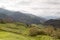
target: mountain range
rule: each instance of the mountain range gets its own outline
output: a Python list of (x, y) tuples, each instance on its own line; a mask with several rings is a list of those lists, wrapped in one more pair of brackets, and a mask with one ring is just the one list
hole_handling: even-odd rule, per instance
[(27, 24), (42, 24), (43, 23), (45, 25), (51, 25), (55, 27), (60, 27), (60, 18), (56, 19), (58, 18), (55, 18), (51, 19), (51, 16), (49, 20), (48, 20), (45, 18), (34, 15), (30, 14), (24, 13), (17, 11), (12, 11), (1, 8), (0, 9), (0, 22), (10, 22), (8, 23), (13, 22), (21, 22)]
[[(21, 22), (29, 24), (39, 24), (44, 22), (46, 20), (44, 18), (40, 17), (39, 17), (35, 15), (24, 13), (17, 11), (12, 11), (1, 8), (0, 9), (0, 21), (2, 19), (6, 20), (10, 21), (10, 20), (16, 22)], [(8, 19), (9, 19), (9, 20), (8, 20)]]

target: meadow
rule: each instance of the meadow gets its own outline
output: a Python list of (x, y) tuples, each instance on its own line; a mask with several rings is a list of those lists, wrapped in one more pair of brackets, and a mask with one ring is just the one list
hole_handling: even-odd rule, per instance
[[(40, 24), (39, 25), (33, 24), (32, 25), (27, 25), (22, 23), (4, 23), (4, 24), (0, 23), (0, 40), (60, 40), (60, 38), (57, 38), (58, 36), (57, 36), (57, 33), (56, 36), (53, 35), (53, 33), (51, 33), (51, 30), (55, 30), (51, 27), (49, 28), (49, 27), (45, 27), (43, 25), (40, 25)], [(52, 34), (53, 36), (49, 35)], [(48, 31), (47, 29), (49, 29)], [(42, 31), (42, 30), (44, 30)], [(60, 30), (59, 31), (60, 31)], [(54, 31), (55, 32), (55, 31)], [(59, 35), (60, 35), (60, 34)], [(60, 36), (59, 36), (60, 37)]]

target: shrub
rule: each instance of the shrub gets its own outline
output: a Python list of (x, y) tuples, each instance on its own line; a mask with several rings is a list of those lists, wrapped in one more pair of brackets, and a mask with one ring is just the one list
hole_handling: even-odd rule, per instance
[(43, 30), (47, 35), (51, 36), (55, 30), (54, 29), (52, 26), (50, 26), (43, 29)]
[(46, 34), (43, 35), (46, 35), (56, 38), (60, 39), (60, 28), (58, 29), (51, 26), (49, 26), (47, 27), (42, 29), (41, 31)]
[(56, 36), (59, 40), (60, 38), (60, 29), (59, 27), (56, 31)]
[(35, 27), (31, 27), (29, 31), (29, 35), (31, 36), (35, 36), (38, 35), (39, 31), (39, 29)]
[(31, 25), (29, 32), (29, 35), (32, 36), (42, 35), (46, 35), (56, 38), (60, 39), (60, 27), (59, 29), (52, 27), (54, 26), (49, 26), (42, 28), (40, 28), (36, 25)]
[(39, 25), (32, 24), (29, 31), (29, 35), (32, 36), (43, 35), (45, 35), (45, 32), (40, 29), (43, 29), (38, 26)]

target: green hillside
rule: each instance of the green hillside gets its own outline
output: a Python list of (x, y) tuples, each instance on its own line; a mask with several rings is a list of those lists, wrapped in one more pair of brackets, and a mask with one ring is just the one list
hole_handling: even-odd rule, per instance
[[(29, 26), (25, 25), (27, 24), (19, 23), (8, 23), (4, 24), (0, 24), (0, 40), (60, 40), (60, 39), (55, 38), (48, 35), (44, 35), (43, 33), (38, 35), (38, 33), (37, 35), (38, 30), (40, 30), (44, 28), (43, 25), (37, 25), (33, 24)], [(33, 32), (31, 30), (32, 28)], [(33, 31), (36, 30), (37, 30), (37, 31)], [(36, 28), (36, 29), (35, 30), (35, 28)], [(32, 32), (32, 33), (31, 34), (31, 32)], [(42, 34), (43, 34), (43, 35), (42, 36)], [(34, 36), (33, 37), (33, 35), (34, 35)]]
[(0, 31), (0, 40), (52, 40), (54, 39), (48, 36), (44, 36), (38, 37), (31, 37), (20, 35), (8, 32)]

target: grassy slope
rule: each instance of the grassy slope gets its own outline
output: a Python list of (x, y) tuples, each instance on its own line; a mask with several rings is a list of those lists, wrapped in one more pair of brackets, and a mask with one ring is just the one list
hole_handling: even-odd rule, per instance
[[(29, 37), (29, 36), (25, 36), (25, 34), (28, 34), (28, 31), (27, 30), (30, 30), (25, 28), (24, 25), (19, 25), (19, 26), (16, 26), (15, 24), (0, 24), (0, 40), (54, 40), (52, 37), (49, 36), (41, 35), (36, 37)], [(14, 30), (16, 32), (18, 31), (18, 32), (21, 32), (22, 34), (16, 34), (16, 33), (14, 33)], [(10, 31), (10, 32), (6, 32), (6, 29), (7, 31)], [(2, 31), (2, 30), (5, 30), (5, 31)], [(1, 29), (3, 29), (1, 30)], [(18, 30), (17, 29), (18, 29)], [(10, 30), (11, 30), (11, 31)], [(12, 30), (13, 30), (13, 31)], [(12, 31), (12, 32), (11, 32)], [(24, 34), (24, 35), (23, 35)]]
[(12, 33), (8, 32), (2, 32), (4, 31), (0, 32), (0, 39), (3, 40), (29, 40), (23, 36)]
[(0, 31), (0, 40), (54, 40), (52, 38), (48, 36), (44, 36), (43, 34), (43, 36), (31, 37), (20, 35), (8, 32)]

